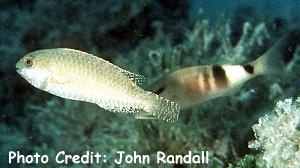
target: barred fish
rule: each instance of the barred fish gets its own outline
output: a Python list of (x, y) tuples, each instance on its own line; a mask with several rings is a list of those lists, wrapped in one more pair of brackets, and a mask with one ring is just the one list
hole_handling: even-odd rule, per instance
[(299, 40), (299, 32), (294, 31), (278, 40), (267, 52), (257, 59), (244, 65), (212, 65), (196, 66), (180, 69), (160, 79), (152, 84), (149, 88), (150, 91), (179, 104), (182, 109), (188, 109), (203, 102), (221, 96), (223, 96), (232, 91), (245, 82), (259, 75), (270, 74), (279, 74), (288, 58), (292, 55), (297, 45), (296, 44)]
[(102, 59), (87, 53), (76, 50), (63, 48), (59, 48), (55, 49), (50, 49), (40, 50), (30, 53), (25, 56), (16, 64), (17, 72), (31, 84), (37, 88), (63, 98), (88, 102), (94, 103), (107, 110), (114, 112), (128, 112), (136, 114), (141, 113), (146, 114), (150, 114), (160, 119), (165, 120), (168, 122), (174, 122), (177, 120), (180, 109), (180, 107), (175, 103), (150, 92), (148, 92), (137, 86), (137, 85), (143, 77), (122, 69)]

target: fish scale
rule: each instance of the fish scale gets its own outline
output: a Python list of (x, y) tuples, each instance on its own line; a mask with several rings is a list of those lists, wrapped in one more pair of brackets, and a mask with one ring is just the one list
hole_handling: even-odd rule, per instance
[[(137, 114), (144, 113), (165, 120), (169, 122), (173, 122), (177, 120), (180, 109), (177, 103), (169, 103), (171, 102), (152, 93), (146, 91), (136, 85), (136, 83), (140, 83), (143, 79), (140, 75), (137, 75), (122, 69), (102, 59), (87, 53), (81, 51), (70, 49), (59, 48), (57, 49), (53, 49), (39, 50), (28, 54), (21, 59), (17, 64), (17, 72), (21, 75), (30, 83), (37, 88), (41, 89), (48, 92), (63, 98), (74, 100), (84, 101), (97, 104), (104, 109), (114, 112), (128, 112)], [(31, 59), (34, 63), (29, 66), (25, 64)]]
[(183, 68), (166, 75), (152, 84), (148, 89), (153, 92), (169, 100), (171, 100), (179, 104), (182, 109), (188, 109), (207, 101), (218, 97), (227, 95), (235, 90), (245, 82), (259, 75), (281, 74), (283, 68), (287, 62), (287, 58), (293, 54), (299, 42), (300, 34), (298, 31), (292, 31), (279, 39), (267, 52), (255, 60), (242, 65), (220, 64), (195, 66)]
[[(113, 74), (109, 77), (108, 78), (104, 78), (102, 77), (101, 79), (97, 78), (96, 74), (100, 74), (98, 71), (96, 62), (89, 64), (89, 62), (81, 62), (80, 58), (78, 59), (70, 59), (70, 56), (67, 56), (67, 61), (69, 61), (73, 64), (77, 65), (80, 67), (80, 63), (83, 69), (85, 69), (90, 68), (90, 72), (83, 73), (81, 76), (85, 82), (82, 84), (86, 84), (90, 86), (88, 87), (84, 87), (84, 88), (80, 85), (75, 84), (73, 90), (76, 90), (81, 89), (81, 92), (76, 92), (72, 91), (70, 92), (75, 94), (74, 95), (68, 98), (75, 99), (80, 99), (80, 97), (84, 97), (82, 92), (88, 93), (93, 95), (93, 99), (91, 101), (107, 108), (109, 107), (118, 108), (118, 106), (122, 106), (123, 105), (119, 103), (121, 102), (115, 103), (119, 105), (115, 107), (114, 103), (110, 103), (113, 101), (102, 101), (111, 98), (116, 98), (116, 102), (117, 101), (119, 100), (113, 95), (115, 95), (114, 91), (109, 89), (109, 88), (99, 86), (99, 91), (94, 92), (97, 94), (92, 94), (94, 90), (98, 90), (98, 83), (106, 84), (107, 83), (108, 84), (110, 78), (114, 77), (118, 78), (118, 74)], [(79, 74), (81, 72), (79, 68), (74, 68), (74, 72), (75, 74)], [(110, 87), (119, 89), (120, 92), (119, 86), (112, 83)], [(80, 93), (80, 96), (76, 97), (75, 98), (76, 93)], [(108, 68), (107, 72), (110, 73), (112, 70)], [(61, 67), (66, 67), (63, 69), (67, 70), (68, 68), (64, 65)], [(98, 66), (104, 67), (106, 66), (101, 64)], [(104, 70), (105, 72), (105, 68), (101, 68)], [(124, 84), (124, 81), (120, 83)], [(120, 94), (118, 97), (122, 97)], [(105, 90), (106, 92), (103, 91)], [(104, 97), (105, 99), (102, 98)]]

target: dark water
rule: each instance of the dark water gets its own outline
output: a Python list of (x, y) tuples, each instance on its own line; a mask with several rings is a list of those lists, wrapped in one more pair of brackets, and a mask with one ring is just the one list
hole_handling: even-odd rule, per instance
[[(122, 163), (122, 167), (226, 167), (230, 163), (235, 166), (246, 155), (251, 155), (248, 165), (254, 165), (264, 162), (258, 157), (261, 151), (248, 149), (248, 142), (255, 139), (252, 127), (264, 114), (271, 114), (276, 102), (290, 97), (297, 98), (300, 92), (298, 75), (300, 71), (299, 56), (299, 48), (290, 55), (281, 72), (272, 75), (260, 76), (245, 82), (243, 86), (234, 89), (231, 93), (196, 106), (191, 109), (182, 111), (177, 122), (172, 124), (157, 120), (136, 120), (131, 114), (117, 114), (106, 111), (93, 104), (62, 99), (33, 87), (15, 71), (15, 63), (26, 54), (36, 50), (48, 48), (72, 48), (96, 55), (126, 70), (146, 76), (147, 80), (142, 87), (146, 89), (151, 83), (163, 76), (178, 69), (189, 66), (212, 64), (242, 64), (259, 57), (280, 37), (294, 30), (299, 30), (299, 14), (300, 1), (266, 0), (234, 1), (202, 1), (140, 0), (64, 1), (21, 0), (15, 1), (1, 0), (0, 5), (0, 53), (1, 57), (0, 74), (0, 157), (1, 167), (56, 167), (60, 166), (75, 167), (118, 167), (114, 161), (117, 157), (117, 151), (124, 151), (128, 154), (138, 153), (150, 156), (150, 164), (130, 164)], [(169, 154), (185, 155), (190, 151), (194, 154), (209, 151), (209, 164), (156, 164), (156, 155), (159, 150)], [(85, 164), (79, 163), (58, 164), (55, 158), (60, 151), (75, 155), (84, 155), (86, 151), (99, 152), (107, 162)], [(48, 156), (49, 162), (44, 164), (39, 160), (38, 164), (17, 163), (17, 159), (12, 159), (12, 164), (9, 164), (9, 151), (14, 152), (18, 151), (30, 161), (30, 155), (38, 154)], [(294, 145), (299, 146), (299, 140)]]

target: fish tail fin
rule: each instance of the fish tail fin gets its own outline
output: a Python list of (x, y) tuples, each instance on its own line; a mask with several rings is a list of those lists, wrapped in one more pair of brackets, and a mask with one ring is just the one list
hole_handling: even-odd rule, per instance
[[(152, 104), (148, 110), (144, 110), (147, 112), (148, 112), (155, 117), (166, 121), (172, 123), (176, 122), (178, 120), (178, 116), (180, 111), (180, 106), (176, 103), (172, 101), (165, 99), (164, 98), (150, 92), (148, 93), (152, 95), (150, 97), (154, 98), (151, 102)], [(145, 118), (150, 118), (148, 117), (147, 117)]]
[(300, 40), (299, 41), (300, 33), (299, 31), (293, 31), (289, 33), (280, 38), (269, 50), (260, 57), (252, 62), (244, 66), (250, 65), (250, 69), (251, 67), (254, 69), (254, 73), (258, 75), (263, 74), (279, 74), (283, 71), (284, 67), (293, 57), (294, 51), (296, 50), (297, 44)]

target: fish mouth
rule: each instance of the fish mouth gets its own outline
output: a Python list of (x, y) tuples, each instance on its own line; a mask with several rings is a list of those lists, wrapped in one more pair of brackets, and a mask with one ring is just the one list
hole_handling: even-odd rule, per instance
[(21, 72), (21, 68), (17, 67), (16, 68), (16, 72), (20, 74)]
[(23, 68), (16, 66), (16, 71), (19, 75), (23, 76), (24, 70)]
[(17, 73), (19, 73), (20, 74), (22, 70), (22, 66), (20, 65), (20, 61), (18, 62), (17, 63), (15, 66)]

